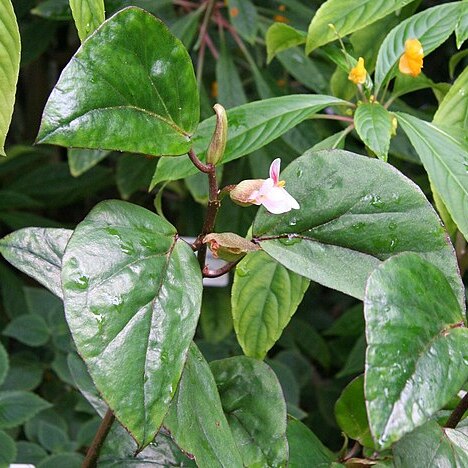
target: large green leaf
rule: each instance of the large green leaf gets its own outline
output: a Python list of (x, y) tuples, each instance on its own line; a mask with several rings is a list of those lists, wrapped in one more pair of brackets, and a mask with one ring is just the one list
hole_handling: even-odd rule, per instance
[(105, 9), (104, 0), (69, 0), (70, 6), (80, 40), (83, 41), (93, 32), (98, 28), (105, 18)]
[(453, 250), (436, 214), (417, 186), (392, 167), (384, 162), (339, 150), (307, 152), (288, 166), (281, 176), (286, 182), (286, 188), (300, 204), (301, 209), (292, 211), (280, 216), (271, 214), (261, 207), (254, 222), (253, 233), (265, 251), (286, 267), (312, 280), (359, 298), (364, 296), (365, 283), (370, 272), (382, 261), (397, 253), (407, 251), (417, 251), (444, 271), (457, 294), (460, 304), (464, 302), (463, 291)]
[(117, 417), (131, 433), (140, 445), (145, 446), (154, 438), (176, 390), (190, 342), (193, 337), (200, 310), (202, 285), (199, 267), (191, 248), (178, 237), (174, 227), (156, 215), (138, 206), (116, 200), (99, 203), (75, 230), (69, 242), (63, 258), (62, 279), (66, 316), (78, 350), (85, 361), (96, 386)]
[(198, 466), (217, 466), (237, 468), (243, 466), (240, 455), (224, 413), (214, 378), (207, 363), (194, 343), (192, 344), (176, 395), (163, 424), (170, 430), (172, 436), (176, 442), (184, 451), (193, 455)]
[(440, 427), (435, 421), (431, 421), (406, 436), (394, 446), (393, 450), (395, 467), (400, 468), (414, 468), (415, 459), (419, 466), (436, 467), (465, 468), (468, 464), (468, 435), (466, 426), (458, 430)]
[(0, 32), (0, 88), (2, 91), (0, 101), (0, 155), (5, 156), (4, 146), (12, 115), (15, 98), (17, 81), (19, 70), (21, 48), (19, 31), (13, 7), (10, 0), (1, 1), (0, 8), (0, 22), (2, 26)]
[(126, 151), (156, 155), (179, 155), (187, 152), (191, 145), (190, 136), (195, 129), (199, 118), (199, 108), (198, 95), (193, 68), (190, 58), (182, 43), (172, 35), (163, 23), (144, 11), (134, 7), (129, 7), (117, 13), (103, 24), (79, 49), (64, 70), (46, 105), (37, 142), (67, 146)]
[(49, 228), (36, 228), (24, 228), (9, 235), (0, 240), (0, 251), (5, 258), (13, 265), (20, 270), (33, 278), (59, 297), (62, 298), (61, 278), (60, 280), (62, 256), (67, 243), (72, 233), (72, 230)]
[(358, 106), (354, 116), (354, 121), (357, 133), (368, 147), (381, 159), (386, 161), (390, 143), (392, 128), (392, 116), (383, 106), (378, 103), (366, 103)]
[(416, 117), (403, 113), (396, 113), (399, 123), (415, 148), (433, 184), (446, 206), (452, 218), (462, 233), (468, 238), (468, 145), (455, 135), (449, 133), (433, 124), (421, 120)]
[[(249, 103), (227, 111), (229, 128), (228, 133), (228, 140), (225, 153), (221, 163), (228, 162), (250, 153), (266, 145), (312, 115), (328, 106), (337, 105), (346, 105), (346, 102), (335, 97), (322, 95), (289, 95), (291, 96), (278, 97)], [(150, 187), (154, 187), (157, 183), (169, 180), (176, 180), (197, 173), (196, 169), (186, 156), (179, 158), (162, 158), (159, 162)], [(203, 161), (215, 127), (216, 117), (214, 116), (201, 122), (193, 141), (193, 147), (199, 158)]]
[(22, 424), (26, 421), (31, 418), (39, 412), (51, 406), (49, 403), (35, 394), (30, 392), (20, 391), (2, 391), (0, 394), (0, 429), (10, 428), (18, 426)]
[(238, 340), (245, 354), (252, 357), (263, 359), (268, 351), (276, 342), (300, 303), (309, 284), (309, 281), (296, 273), (290, 271), (263, 252), (254, 252), (246, 256), (236, 268), (232, 292), (232, 312), (234, 325)]
[(322, 4), (313, 18), (310, 24), (307, 37), (306, 52), (309, 53), (315, 49), (334, 40), (338, 39), (336, 33), (329, 25), (333, 24), (340, 36), (343, 37), (368, 25), (371, 24), (398, 9), (410, 3), (415, 0), (328, 0)]
[(392, 77), (391, 73), (404, 51), (405, 47), (405, 43), (407, 39), (416, 38), (421, 42), (424, 52), (425, 57), (446, 40), (453, 31), (460, 16), (461, 8), (461, 2), (453, 2), (430, 8), (410, 17), (391, 30), (385, 39), (380, 48), (377, 59), (375, 74), (375, 95), (379, 92), (380, 87), (388, 80)]
[(288, 458), (288, 447), (286, 437), (286, 406), (281, 387), (273, 371), (265, 364), (255, 359), (243, 356), (237, 356), (230, 358), (212, 362), (210, 366), (219, 389), (222, 405), (242, 457), (244, 466), (257, 466), (280, 467), (285, 466)]
[(366, 336), (368, 346), (366, 356), (365, 392), (370, 427), (375, 441), (382, 448), (386, 448), (406, 434), (427, 421), (454, 396), (468, 378), (468, 331), (464, 323), (464, 313), (447, 279), (440, 270), (414, 253), (406, 253), (387, 260), (370, 275), (367, 285), (365, 301)]
[(303, 44), (306, 40), (306, 33), (283, 23), (273, 23), (266, 32), (266, 38), (265, 36), (267, 51), (267, 62), (271, 61), (277, 53), (287, 49), (293, 47)]

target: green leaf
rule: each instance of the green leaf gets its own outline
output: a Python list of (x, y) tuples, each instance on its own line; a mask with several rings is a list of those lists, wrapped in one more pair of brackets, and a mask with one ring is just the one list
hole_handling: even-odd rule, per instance
[(151, 178), (156, 168), (157, 161), (156, 159), (133, 154), (123, 154), (117, 159), (116, 178), (117, 187), (122, 198), (126, 200), (130, 198), (134, 193), (141, 189), (146, 191), (151, 181)]
[(41, 346), (47, 343), (50, 337), (50, 332), (46, 322), (41, 316), (30, 314), (25, 314), (16, 318), (6, 326), (2, 333), (7, 336), (12, 337), (25, 344), (34, 347)]
[(13, 7), (10, 0), (4, 0), (0, 6), (0, 20), (2, 27), (0, 34), (0, 48), (2, 51), (0, 58), (0, 82), (2, 93), (0, 104), (0, 156), (6, 156), (4, 146), (6, 137), (11, 120), (15, 100), (16, 86), (18, 78), (21, 51), (20, 36)]
[(78, 148), (69, 148), (67, 152), (69, 169), (72, 176), (77, 177), (81, 175), (96, 165), (102, 160), (107, 157), (110, 153), (109, 151), (97, 150), (86, 149)]
[(84, 459), (83, 455), (76, 453), (61, 453), (59, 454), (51, 455), (43, 460), (38, 464), (36, 468), (55, 468), (59, 467), (76, 468), (81, 468)]
[(105, 19), (105, 9), (104, 0), (69, 0), (70, 6), (79, 37), (82, 42), (92, 33), (98, 28)]
[[(304, 120), (328, 106), (337, 105), (347, 105), (345, 101), (330, 96), (314, 95), (289, 95), (291, 96), (278, 97), (249, 103), (227, 111), (229, 128), (228, 133), (228, 140), (225, 153), (221, 163), (226, 163), (259, 149), (280, 136)], [(177, 180), (198, 173), (196, 169), (186, 156), (182, 158), (163, 158), (159, 162), (151, 184), (150, 190), (159, 183), (168, 180)], [(195, 137), (193, 141), (194, 149), (199, 158), (203, 161), (215, 127), (216, 117), (212, 116), (200, 123)]]
[(423, 89), (430, 88), (436, 91), (444, 92), (447, 85), (446, 83), (436, 83), (430, 79), (422, 73), (416, 77), (413, 77), (409, 75), (401, 74), (397, 75), (394, 84), (392, 92), (392, 101), (398, 97), (408, 93)]
[(286, 437), (286, 406), (281, 387), (274, 373), (266, 364), (244, 356), (238, 356), (230, 358), (212, 362), (210, 366), (218, 387), (223, 408), (242, 457), (244, 466), (257, 466), (280, 467), (285, 466), (288, 458), (288, 447)]
[(303, 468), (307, 466), (312, 466), (315, 468), (326, 468), (330, 467), (336, 458), (332, 452), (322, 444), (322, 443), (309, 428), (299, 421), (289, 417), (287, 427), (287, 436), (289, 447), (289, 459), (288, 466), (291, 468)]
[(213, 344), (217, 343), (225, 339), (231, 332), (233, 327), (231, 309), (230, 291), (226, 288), (215, 288), (206, 288), (203, 294), (202, 309), (200, 323), (204, 339)]
[(268, 29), (265, 36), (267, 51), (267, 63), (271, 62), (275, 55), (282, 51), (305, 43), (306, 41), (307, 34), (283, 23), (275, 22)]
[(256, 7), (251, 0), (228, 0), (229, 14), (232, 25), (233, 25), (238, 33), (246, 40), (252, 44), (255, 42), (258, 25), (258, 19)]
[(454, 2), (430, 8), (410, 17), (391, 30), (380, 47), (377, 59), (375, 74), (375, 94), (377, 95), (380, 89), (387, 81), (391, 79), (394, 68), (404, 51), (405, 47), (405, 43), (407, 39), (416, 38), (421, 42), (424, 52), (425, 57), (447, 39), (453, 31), (456, 25), (460, 15), (460, 2)]
[(35, 394), (29, 392), (19, 391), (2, 391), (0, 394), (0, 429), (12, 428), (22, 424), (42, 410), (51, 406), (49, 403)]
[(416, 459), (419, 466), (424, 466), (462, 468), (468, 466), (468, 436), (466, 427), (458, 429), (452, 429), (440, 427), (435, 421), (430, 421), (423, 426), (417, 429), (403, 438), (393, 447), (393, 451), (395, 467), (400, 468), (413, 468)]
[(396, 113), (399, 123), (415, 148), (433, 184), (446, 206), (453, 219), (464, 236), (468, 238), (468, 146), (453, 135), (433, 124), (421, 120), (411, 115), (400, 112)]
[(232, 312), (235, 331), (240, 344), (245, 354), (262, 360), (278, 339), (302, 300), (303, 296), (309, 285), (309, 281), (299, 275), (288, 270), (264, 252), (259, 251), (247, 255), (236, 268), (232, 290)]
[(33, 278), (59, 297), (62, 298), (61, 278), (60, 280), (62, 258), (65, 247), (72, 233), (72, 230), (49, 228), (25, 228), (9, 235), (0, 240), (0, 251), (5, 258), (14, 266)]
[(365, 367), (365, 359), (366, 345), (365, 334), (363, 333), (356, 341), (351, 349), (350, 349), (343, 367), (336, 375), (337, 378), (353, 375), (359, 374), (363, 372)]
[(383, 260), (403, 251), (417, 251), (444, 271), (459, 298), (461, 305), (464, 301), (458, 270), (452, 248), (436, 214), (418, 187), (389, 165), (381, 161), (339, 150), (307, 152), (288, 166), (281, 176), (286, 182), (286, 188), (302, 207), (280, 216), (270, 214), (261, 206), (254, 222), (253, 229), (254, 236), (266, 252), (287, 268), (311, 280), (362, 299), (368, 275)]
[(390, 144), (392, 128), (392, 116), (383, 106), (376, 102), (374, 103), (367, 103), (359, 105), (354, 115), (354, 121), (357, 133), (366, 145), (376, 154), (378, 158), (386, 161)]
[(17, 451), (14, 439), (9, 435), (3, 431), (0, 431), (0, 467), (7, 467), (15, 461)]
[(62, 280), (66, 316), (78, 351), (85, 361), (96, 386), (116, 416), (142, 446), (148, 445), (156, 434), (176, 389), (182, 371), (188, 347), (193, 337), (200, 310), (202, 285), (199, 267), (191, 248), (178, 237), (174, 227), (156, 215), (141, 207), (120, 201), (107, 201), (97, 205), (77, 227), (69, 242), (63, 259)]
[(329, 149), (344, 149), (347, 132), (343, 130), (332, 135), (326, 138), (312, 147), (311, 150), (317, 151)]
[(2, 390), (24, 390), (26, 391), (35, 389), (42, 382), (43, 372), (44, 371), (43, 364), (39, 362), (37, 356), (28, 352), (14, 353), (10, 358), (10, 364), (8, 373), (2, 386)]
[(342, 431), (349, 437), (358, 441), (362, 446), (373, 448), (374, 444), (370, 431), (366, 410), (366, 406), (364, 396), (364, 376), (360, 376), (347, 385), (335, 405), (335, 414), (337, 422)]
[(72, 450), (73, 448), (69, 438), (66, 432), (59, 427), (55, 425), (49, 423), (45, 421), (40, 421), (38, 431), (38, 438), (40, 443), (44, 448), (50, 452), (55, 453), (64, 452)]
[(328, 0), (322, 4), (311, 21), (308, 32), (306, 47), (306, 53), (308, 54), (318, 47), (338, 39), (335, 31), (328, 24), (333, 24), (341, 38), (368, 25), (380, 19), (410, 3), (415, 0)]
[(117, 13), (109, 19), (84, 43), (65, 68), (46, 105), (37, 142), (85, 148), (127, 151), (158, 156), (186, 153), (191, 148), (190, 136), (196, 128), (199, 116), (198, 96), (195, 77), (190, 57), (180, 41), (173, 36), (163, 23), (144, 11), (134, 7), (129, 7)]
[(196, 461), (198, 466), (223, 466), (235, 468), (243, 466), (240, 455), (222, 408), (220, 399), (214, 378), (207, 363), (195, 344), (192, 343), (176, 396), (175, 396), (163, 425), (169, 429), (174, 440), (187, 453), (192, 454)]
[[(45, 0), (39, 4), (31, 10), (30, 9), (31, 14), (50, 20), (59, 21), (69, 21), (72, 17), (69, 0)], [(25, 47), (29, 47), (29, 44), (23, 40)]]
[(465, 0), (464, 4), (462, 4), (461, 8), (461, 12), (459, 21), (456, 26), (455, 30), (457, 47), (459, 50), (468, 37), (468, 5)]
[(367, 343), (365, 392), (370, 426), (375, 442), (382, 448), (387, 448), (407, 433), (426, 422), (454, 396), (468, 378), (468, 331), (464, 325), (464, 312), (444, 274), (437, 268), (414, 253), (406, 253), (387, 260), (369, 276), (364, 304)]
[(9, 369), (9, 365), (8, 354), (3, 345), (3, 344), (0, 343), (0, 385), (2, 385), (5, 380), (7, 374)]
[(199, 19), (204, 10), (204, 5), (196, 10), (189, 13), (185, 13), (170, 26), (172, 32), (177, 38), (181, 40), (185, 47), (188, 49), (190, 48), (196, 36), (197, 31), (199, 23)]
[(29, 442), (23, 441), (16, 441), (16, 446), (17, 450), (16, 463), (31, 464), (37, 465), (42, 459), (46, 458), (47, 454), (45, 450), (37, 444)]
[(448, 128), (452, 126), (456, 126), (465, 129), (468, 127), (468, 68), (465, 68), (464, 70), (453, 84), (443, 100), (433, 118), (433, 123)]

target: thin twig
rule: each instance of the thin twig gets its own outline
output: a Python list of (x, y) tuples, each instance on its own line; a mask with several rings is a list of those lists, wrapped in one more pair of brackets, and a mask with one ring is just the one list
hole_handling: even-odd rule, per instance
[(101, 423), (89, 448), (85, 459), (82, 465), (82, 468), (94, 468), (97, 466), (97, 462), (99, 455), (101, 449), (115, 419), (113, 412), (109, 409), (108, 409)]
[(351, 117), (334, 114), (315, 114), (311, 116), (308, 118), (313, 119), (324, 119), (341, 121), (353, 123), (354, 119)]
[(216, 278), (222, 276), (230, 271), (239, 263), (242, 258), (239, 258), (238, 260), (226, 264), (222, 267), (214, 270), (210, 270), (207, 265), (204, 267), (202, 273), (203, 277), (210, 278)]
[(447, 421), (445, 425), (446, 428), (455, 428), (461, 420), (463, 416), (468, 409), (468, 391), (453, 411)]

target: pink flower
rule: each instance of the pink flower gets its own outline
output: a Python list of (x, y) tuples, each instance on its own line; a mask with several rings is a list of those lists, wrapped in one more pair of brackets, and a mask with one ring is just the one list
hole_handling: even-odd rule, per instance
[(268, 211), (274, 214), (279, 214), (287, 212), (293, 209), (299, 209), (300, 207), (298, 203), (285, 189), (285, 181), (279, 179), (281, 159), (277, 158), (272, 163), (270, 167), (270, 177), (262, 182), (263, 183), (259, 189), (252, 192), (249, 197), (249, 202), (258, 205), (262, 204)]

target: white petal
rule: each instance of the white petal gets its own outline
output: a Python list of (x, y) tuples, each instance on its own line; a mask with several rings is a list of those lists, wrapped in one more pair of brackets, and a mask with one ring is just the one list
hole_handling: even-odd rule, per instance
[(262, 200), (262, 203), (268, 211), (274, 214), (281, 214), (289, 211), (292, 209), (299, 209), (300, 207), (298, 203), (284, 188), (278, 187), (273, 187), (266, 195)]

